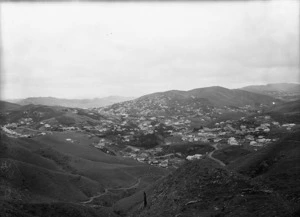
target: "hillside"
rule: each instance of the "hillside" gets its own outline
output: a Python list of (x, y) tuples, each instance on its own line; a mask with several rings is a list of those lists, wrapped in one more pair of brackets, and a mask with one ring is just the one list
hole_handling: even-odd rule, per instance
[[(100, 108), (84, 109), (30, 104), (22, 106), (11, 106), (13, 110), (6, 110), (1, 113), (0, 175), (0, 212), (12, 216), (53, 216), (58, 212), (63, 212), (63, 216), (164, 216), (254, 216), (292, 216), (299, 211), (297, 207), (300, 190), (296, 184), (299, 180), (299, 119), (299, 101), (283, 102), (272, 97), (242, 90), (232, 90), (217, 86), (186, 91), (173, 90), (146, 95), (137, 99)], [(144, 191), (147, 197), (147, 208), (143, 207)]]
[(2, 112), (4, 111), (17, 109), (21, 106), (17, 104), (4, 101), (1, 101), (0, 99), (0, 111)]
[(101, 107), (111, 105), (115, 103), (131, 100), (134, 99), (131, 97), (111, 96), (102, 98), (86, 99), (66, 99), (50, 97), (32, 97), (24, 99), (14, 100), (11, 101), (20, 105), (27, 105), (32, 104), (37, 105), (58, 106), (77, 108), (86, 108)]
[[(31, 104), (23, 106), (19, 106), (12, 110), (7, 111), (6, 114), (1, 115), (6, 117), (4, 119), (8, 122), (19, 122), (21, 121), (26, 122), (26, 120), (31, 124), (33, 128), (38, 128), (42, 126), (40, 125), (48, 124), (58, 127), (59, 125), (64, 126), (74, 126), (95, 125), (101, 121), (105, 120), (114, 119), (114, 117), (105, 117), (99, 114), (90, 111), (85, 109), (67, 108), (58, 106), (54, 106), (36, 105)], [(41, 121), (45, 124), (40, 124)]]
[(296, 100), (300, 98), (300, 84), (292, 83), (278, 83), (274, 84), (258, 85), (247, 86), (240, 89), (245, 90), (247, 91), (266, 95), (273, 96), (272, 97), (286, 101), (291, 101)]
[(300, 162), (300, 129), (297, 128), (283, 137), (281, 140), (263, 149), (259, 152), (250, 154), (241, 159), (239, 159), (231, 164), (229, 168), (254, 179), (260, 181), (284, 197), (294, 208), (294, 210), (300, 210), (299, 202), (300, 204), (300, 189), (299, 185), (300, 179), (300, 170), (299, 166)]
[(215, 87), (200, 88), (187, 91), (182, 91), (174, 90), (146, 95), (134, 100), (115, 104), (102, 109), (102, 111), (113, 111), (116, 113), (125, 113), (133, 115), (168, 115), (166, 116), (175, 115), (182, 115), (202, 113), (211, 111), (214, 107), (218, 108), (231, 107), (243, 107), (247, 106), (254, 107), (259, 107), (260, 105), (269, 106), (273, 104), (273, 102), (278, 103), (281, 101), (269, 96), (259, 94), (241, 90), (232, 90), (217, 86)]
[[(296, 127), (288, 132), (281, 132), (281, 139), (276, 142), (272, 143), (257, 151), (250, 151), (243, 146), (227, 146), (214, 155), (215, 158), (220, 159), (228, 165), (223, 167), (207, 158), (205, 159), (187, 163), (175, 171), (167, 177), (157, 181), (156, 183), (140, 192), (117, 202), (114, 207), (115, 212), (125, 216), (206, 216), (298, 216), (300, 209), (299, 204), (300, 200), (299, 193), (300, 172), (299, 168), (300, 158), (300, 128)], [(143, 192), (146, 192), (148, 204), (146, 208), (143, 207)]]
[[(151, 217), (160, 216), (186, 216), (184, 217), (201, 216), (206, 217), (215, 216), (291, 216), (289, 207), (280, 196), (273, 192), (266, 186), (234, 172), (222, 168), (210, 160), (206, 159), (185, 164), (184, 166), (174, 172), (170, 175), (154, 185), (152, 191), (147, 191), (147, 207), (144, 208), (142, 199), (128, 210), (128, 216), (138, 216), (142, 217), (147, 216)], [(115, 207), (115, 211), (121, 213), (118, 207), (122, 207), (120, 203)], [(130, 202), (123, 199), (122, 203)]]
[(266, 114), (270, 115), (276, 120), (281, 122), (294, 123), (300, 123), (300, 100), (295, 100), (297, 101), (292, 101), (277, 105), (270, 109), (266, 111)]
[[(55, 214), (54, 210), (64, 209), (67, 210), (70, 203), (76, 203), (78, 213), (84, 213), (83, 208), (78, 207), (80, 202), (86, 201), (90, 198), (100, 193), (106, 192), (107, 189), (123, 188), (125, 189), (113, 194), (113, 198), (108, 197), (101, 202), (116, 200), (125, 194), (129, 195), (135, 192), (136, 190), (146, 186), (154, 180), (165, 175), (167, 171), (159, 168), (137, 162), (132, 160), (106, 154), (103, 152), (88, 144), (88, 140), (84, 140), (84, 135), (79, 135), (80, 141), (75, 143), (71, 143), (64, 140), (70, 135), (49, 135), (41, 138), (37, 137), (33, 139), (21, 138), (9, 138), (1, 132), (0, 159), (1, 171), (0, 175), (1, 177), (0, 190), (1, 188), (0, 200), (8, 205), (6, 206), (0, 206), (0, 210), (3, 209), (13, 213), (24, 212), (21, 210), (31, 210), (29, 214), (35, 213), (32, 207), (34, 203), (38, 203), (37, 207), (44, 206), (43, 212)], [(138, 185), (129, 192), (124, 192), (126, 188), (136, 182), (139, 180)], [(10, 211), (16, 208), (11, 204), (21, 204), (19, 211)], [(54, 202), (64, 202), (69, 204), (66, 205), (50, 205)], [(88, 212), (97, 213), (94, 209), (89, 211), (89, 208), (85, 208)], [(94, 214), (90, 216), (100, 216)], [(77, 216), (86, 216), (81, 214)]]
[(264, 95), (251, 93), (247, 91), (236, 90), (232, 90), (225, 88), (217, 86), (216, 87), (200, 88), (188, 91), (188, 95), (193, 96), (197, 98), (205, 98), (209, 100), (213, 105), (218, 106), (232, 106), (241, 107), (247, 105), (255, 106), (260, 104), (271, 105), (273, 101), (278, 101), (279, 100), (275, 100), (271, 97), (268, 97)]
[(0, 123), (3, 123), (7, 122), (7, 115), (6, 117), (7, 112), (10, 112), (14, 110), (18, 110), (21, 106), (17, 104), (4, 101), (1, 101), (0, 99)]
[(6, 217), (35, 217), (40, 216), (55, 217), (59, 216), (60, 217), (116, 217), (118, 216), (108, 209), (103, 207), (98, 207), (97, 209), (86, 206), (81, 205), (72, 203), (64, 203), (60, 202), (52, 203), (13, 203), (5, 202), (0, 204), (0, 210), (1, 216)]

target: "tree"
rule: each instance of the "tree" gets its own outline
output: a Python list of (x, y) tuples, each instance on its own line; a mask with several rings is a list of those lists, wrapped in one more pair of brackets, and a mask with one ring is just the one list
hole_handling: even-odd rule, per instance
[(147, 205), (147, 197), (146, 192), (143, 193), (144, 197), (144, 209)]

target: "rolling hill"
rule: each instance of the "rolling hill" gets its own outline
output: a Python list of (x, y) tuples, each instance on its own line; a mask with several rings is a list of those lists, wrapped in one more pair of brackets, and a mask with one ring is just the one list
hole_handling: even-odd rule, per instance
[(186, 99), (194, 99), (193, 101), (201, 100), (205, 99), (204, 102), (207, 100), (211, 105), (216, 106), (234, 106), (238, 107), (247, 105), (266, 104), (271, 104), (274, 100), (274, 98), (259, 94), (255, 94), (247, 91), (237, 90), (233, 90), (218, 86), (211, 86), (213, 87), (199, 88), (187, 91), (178, 91), (176, 90), (159, 93), (155, 93), (138, 98), (136, 101), (141, 101), (145, 100), (152, 101), (156, 98), (160, 98), (172, 100), (178, 100), (178, 101)]
[(203, 112), (209, 111), (214, 107), (238, 107), (249, 106), (258, 107), (261, 105), (271, 106), (274, 102), (279, 104), (280, 100), (264, 95), (241, 90), (232, 90), (217, 86), (213, 86), (215, 87), (199, 88), (188, 91), (170, 90), (172, 91), (160, 92), (146, 95), (134, 100), (115, 104), (104, 108), (105, 111), (112, 110), (118, 113), (125, 113), (139, 115), (185, 115), (200, 109)]
[[(62, 209), (69, 213), (68, 209), (74, 209), (78, 216), (86, 216), (79, 213), (91, 212), (95, 216), (99, 216), (96, 211), (87, 207), (80, 207), (79, 203), (85, 201), (101, 192), (105, 192), (107, 188), (126, 188), (139, 180), (139, 188), (148, 185), (154, 180), (165, 175), (167, 171), (147, 164), (143, 164), (136, 161), (106, 154), (92, 146), (88, 146), (87, 137), (85, 140), (83, 135), (77, 135), (80, 140), (72, 144), (64, 139), (71, 135), (59, 134), (48, 135), (43, 137), (36, 137), (32, 139), (22, 138), (12, 138), (8, 137), (1, 132), (0, 159), (1, 170), (0, 173), (1, 178), (0, 187), (0, 200), (7, 205), (0, 206), (0, 212), (21, 213), (27, 211), (31, 214), (37, 213), (32, 209), (43, 209), (39, 212), (44, 214), (49, 213), (56, 214), (53, 210)], [(16, 204), (21, 206), (15, 211)], [(66, 214), (61, 216), (71, 216)]]
[[(1, 160), (2, 164), (12, 165), (8, 172), (13, 174), (13, 179), (7, 180), (11, 183), (17, 180), (16, 186), (28, 184), (27, 188), (31, 188), (30, 192), (36, 192), (36, 194), (59, 200), (63, 199), (67, 201), (76, 201), (85, 199), (97, 190), (102, 190), (106, 187), (121, 187), (128, 186), (136, 181), (137, 177), (141, 178), (149, 173), (152, 173), (161, 176), (168, 172), (162, 169), (145, 164), (140, 163), (132, 160), (106, 154), (89, 145), (85, 142), (73, 143), (67, 142), (61, 135), (51, 135), (39, 138), (37, 137), (33, 139), (21, 138), (13, 139), (1, 134)], [(73, 181), (78, 184), (82, 182), (91, 182), (86, 187), (91, 189), (84, 193), (75, 187), (71, 187), (73, 190), (68, 189), (67, 192), (73, 196), (68, 197), (67, 194), (62, 194), (62, 186), (72, 186), (71, 183), (66, 184)], [(48, 184), (48, 190), (41, 187), (48, 182), (53, 184)]]
[(91, 111), (84, 109), (69, 108), (57, 106), (53, 106), (37, 105), (30, 104), (22, 106), (17, 105), (13, 110), (6, 110), (6, 114), (2, 114), (3, 118), (3, 122), (11, 122), (9, 123), (17, 122), (26, 118), (32, 119), (33, 128), (37, 128), (40, 122), (46, 122), (54, 126), (64, 125), (65, 126), (93, 125), (95, 125), (101, 121), (110, 119), (114, 119), (114, 117), (105, 117), (99, 114), (91, 112)]
[(213, 105), (218, 106), (232, 106), (241, 107), (247, 105), (255, 106), (256, 105), (260, 104), (271, 105), (274, 101), (276, 102), (279, 100), (274, 100), (274, 98), (259, 94), (254, 94), (247, 91), (237, 90), (233, 90), (217, 86), (216, 87), (200, 88), (188, 91), (189, 96), (194, 96), (197, 98), (205, 98), (209, 100)]
[[(6, 103), (8, 109), (1, 113), (1, 124), (5, 124), (0, 133), (0, 213), (6, 216), (55, 216), (59, 211), (64, 216), (142, 216), (196, 216), (296, 216), (299, 212), (300, 190), (297, 184), (299, 180), (299, 127), (295, 125), (289, 129), (281, 127), (286, 123), (299, 123), (299, 101), (283, 102), (273, 97), (242, 90), (233, 90), (216, 86), (185, 91), (174, 90), (146, 95), (134, 100), (118, 103), (99, 109), (84, 109), (30, 104), (22, 106)], [(165, 127), (165, 131), (179, 132), (188, 138), (191, 135), (198, 139), (205, 136), (214, 138), (207, 141), (203, 159), (184, 163), (184, 156), (177, 170), (167, 169), (151, 165), (152, 155), (157, 156), (160, 146), (148, 150), (123, 152), (128, 149), (127, 145), (139, 147), (142, 140), (134, 140), (136, 136), (146, 136), (152, 142), (155, 130)], [(256, 128), (249, 118), (256, 119), (259, 124), (268, 122), (272, 131), (263, 135), (276, 134), (277, 140), (255, 151), (239, 146), (230, 146), (226, 143), (228, 136), (234, 136), (242, 141), (246, 134), (241, 136), (242, 130), (231, 130), (223, 121), (230, 123), (231, 128), (238, 129), (244, 124), (244, 133)], [(214, 150), (211, 146), (224, 133), (229, 135), (224, 139), (226, 145), (218, 148), (213, 157), (222, 161), (226, 166), (218, 164), (207, 152)], [(162, 147), (162, 152), (187, 155), (181, 148), (186, 144)], [(197, 129), (188, 126), (195, 119), (201, 121), (201, 128)], [(205, 117), (213, 124), (202, 127), (202, 121)], [(148, 205), (143, 208), (143, 197), (145, 191), (147, 197)], [(123, 157), (136, 153), (137, 160)], [(176, 159), (169, 157), (168, 166)], [(148, 152), (144, 161), (139, 157)], [(201, 145), (199, 139), (195, 147)], [(217, 129), (215, 122), (220, 122)], [(274, 121), (280, 122), (275, 126)], [(17, 135), (10, 132), (22, 133)]]

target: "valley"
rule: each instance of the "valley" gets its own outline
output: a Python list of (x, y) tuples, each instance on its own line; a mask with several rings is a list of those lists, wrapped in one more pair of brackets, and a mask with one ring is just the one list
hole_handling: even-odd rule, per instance
[[(273, 209), (277, 216), (291, 216), (298, 211), (295, 207), (300, 198), (289, 189), (284, 189), (276, 184), (286, 181), (290, 183), (290, 187), (296, 189), (295, 182), (299, 177), (298, 169), (286, 170), (286, 175), (281, 167), (300, 161), (294, 150), (298, 150), (298, 136), (300, 120), (299, 100), (286, 102), (280, 97), (275, 98), (269, 94), (265, 95), (244, 90), (233, 90), (217, 86), (186, 91), (170, 91), (146, 95), (139, 98), (102, 107), (84, 109), (82, 108), (35, 104), (21, 105), (1, 101), (0, 108), (1, 140), (0, 155), (1, 159), (1, 200), (4, 202), (0, 211), (9, 216), (39, 216), (43, 209), (49, 213), (71, 206), (78, 217), (85, 210), (86, 216), (119, 216), (200, 216), (236, 216), (238, 210), (246, 215), (252, 212), (257, 212), (255, 205), (242, 202), (229, 192), (217, 190), (226, 186), (238, 195), (252, 201), (256, 192), (260, 202), (267, 207), (282, 207), (277, 204), (284, 200), (285, 208)], [(147, 193), (149, 206), (142, 208), (143, 192)], [(285, 151), (281, 145), (283, 141), (291, 141), (290, 150)], [(221, 199), (213, 198), (212, 192), (217, 192)], [(267, 157), (271, 152), (276, 154), (275, 159)], [(244, 208), (233, 208), (241, 202)], [(268, 211), (263, 216), (273, 216)], [(294, 207), (288, 215), (288, 207)], [(267, 199), (267, 194), (271, 194), (271, 199)], [(282, 172), (279, 176), (276, 171)]]

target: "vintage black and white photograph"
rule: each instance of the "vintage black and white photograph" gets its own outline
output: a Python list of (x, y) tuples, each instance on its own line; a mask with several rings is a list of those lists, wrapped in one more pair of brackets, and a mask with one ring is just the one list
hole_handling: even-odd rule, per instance
[(192, 0), (188, 1), (170, 0), (53, 0), (1, 0), (0, 5), (0, 217), (295, 217), (300, 216), (300, 49), (299, 43), (300, 19), (300, 0)]

